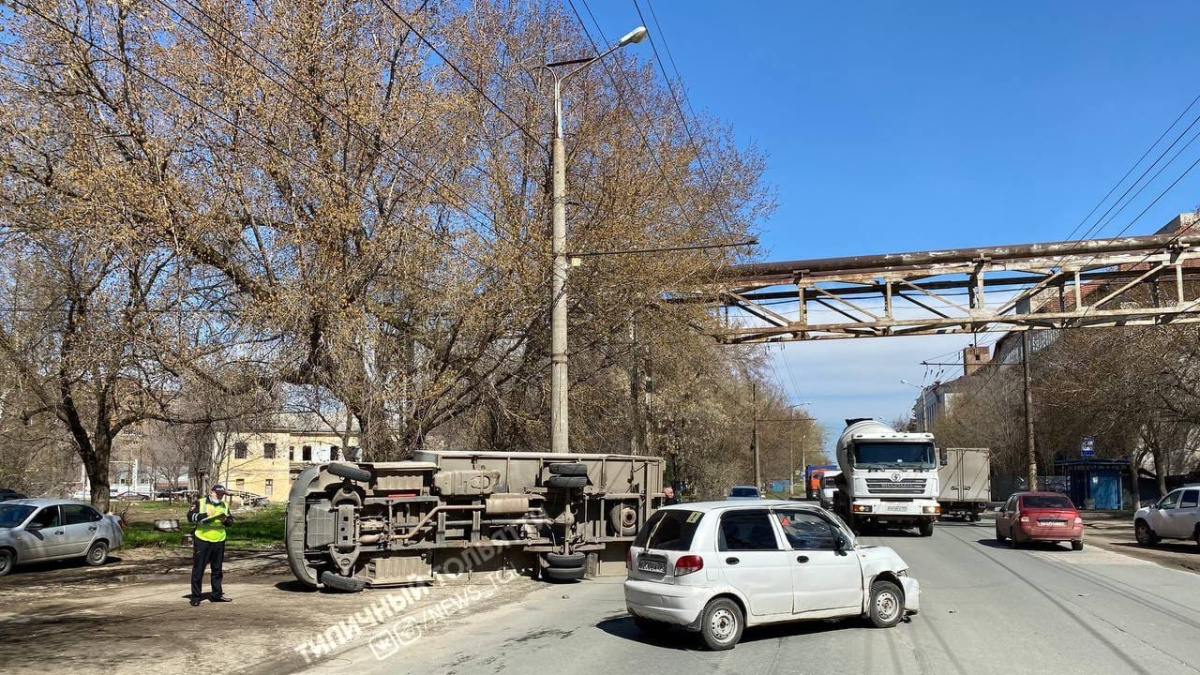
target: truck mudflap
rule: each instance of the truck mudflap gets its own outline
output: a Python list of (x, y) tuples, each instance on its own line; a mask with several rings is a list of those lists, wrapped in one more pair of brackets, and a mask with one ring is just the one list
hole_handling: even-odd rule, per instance
[(919, 597), (920, 594), (919, 583), (916, 579), (909, 577), (903, 577), (900, 579), (904, 595), (904, 606), (906, 614), (914, 615), (919, 613), (920, 606)]
[(310, 466), (300, 472), (290, 491), (288, 505), (285, 514), (285, 541), (288, 564), (296, 578), (302, 583), (313, 588), (318, 586), (317, 571), (308, 565), (304, 555), (306, 526), (305, 519), (306, 511), (305, 506), (306, 498), (310, 485), (320, 474), (320, 466)]

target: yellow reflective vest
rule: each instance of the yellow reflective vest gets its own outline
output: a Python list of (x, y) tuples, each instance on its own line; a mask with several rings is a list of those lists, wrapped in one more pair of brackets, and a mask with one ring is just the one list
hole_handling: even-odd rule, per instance
[[(201, 540), (213, 543), (225, 541), (226, 537), (226, 531), (223, 519), (229, 514), (229, 507), (226, 501), (214, 505), (206, 498), (202, 498), (199, 502), (198, 512), (200, 520), (196, 525), (194, 535)], [(216, 516), (213, 520), (205, 522), (203, 519)]]

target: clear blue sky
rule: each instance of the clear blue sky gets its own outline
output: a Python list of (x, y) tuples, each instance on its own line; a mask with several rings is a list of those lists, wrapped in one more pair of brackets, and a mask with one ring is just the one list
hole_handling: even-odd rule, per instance
[[(1200, 52), (1191, 44), (1200, 21), (1200, 2), (1171, 2), (746, 2), (655, 0), (660, 53), (664, 35), (695, 106), (731, 123), (742, 142), (752, 141), (769, 154), (768, 181), (779, 189), (779, 211), (761, 227), (766, 257), (786, 259), (1063, 239), (1200, 91)], [(919, 383), (936, 377), (917, 362), (963, 346), (960, 338), (905, 338), (834, 344), (793, 344), (773, 352), (781, 380), (795, 402), (812, 401), (811, 411), (833, 430), (845, 416), (895, 417), (910, 408), (916, 392), (899, 383), (902, 378)], [(1128, 231), (1151, 233), (1176, 214), (1200, 206), (1200, 166)], [(1189, 149), (1101, 234), (1115, 234), (1200, 155), (1200, 141)], [(614, 38), (640, 22), (632, 0), (590, 1), (607, 36)], [(652, 59), (649, 42), (631, 48)], [(647, 1), (640, 1), (653, 32)]]

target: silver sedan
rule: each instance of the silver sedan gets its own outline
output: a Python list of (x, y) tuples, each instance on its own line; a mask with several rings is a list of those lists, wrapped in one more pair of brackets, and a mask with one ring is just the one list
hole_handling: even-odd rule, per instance
[(18, 564), (83, 557), (89, 565), (98, 566), (104, 564), (110, 551), (117, 549), (123, 542), (123, 524), (117, 516), (103, 514), (88, 504), (71, 500), (53, 499), (23, 499), (0, 503), (0, 576), (7, 574)]

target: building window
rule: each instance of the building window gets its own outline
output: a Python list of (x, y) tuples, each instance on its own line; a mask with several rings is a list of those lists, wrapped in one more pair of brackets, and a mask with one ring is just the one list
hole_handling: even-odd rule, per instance
[(289, 446), (288, 453), (288, 461), (295, 461), (295, 450), (294, 446)]
[(264, 492), (265, 496), (269, 496), (273, 494), (273, 479), (265, 479)]
[(312, 450), (311, 446), (302, 446), (302, 461), (308, 462), (312, 462)]
[(248, 447), (246, 443), (238, 441), (234, 445), (234, 459), (246, 459), (248, 456)]
[(245, 483), (244, 479), (239, 478), (235, 480), (235, 489), (238, 491), (244, 491)]
[(264, 459), (276, 459), (276, 444), (272, 443), (265, 443), (263, 447), (263, 455)]

